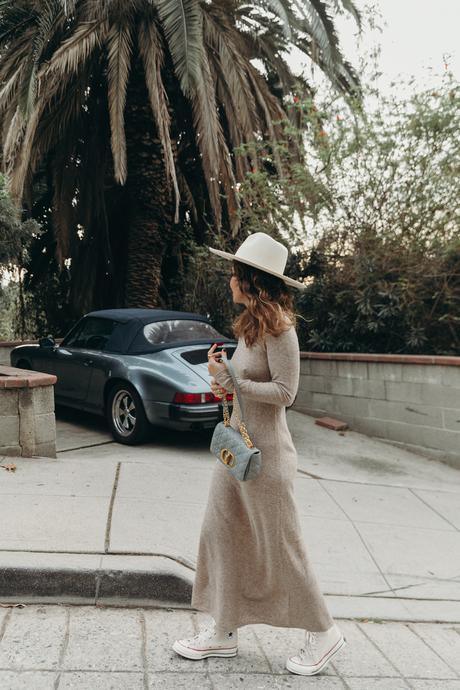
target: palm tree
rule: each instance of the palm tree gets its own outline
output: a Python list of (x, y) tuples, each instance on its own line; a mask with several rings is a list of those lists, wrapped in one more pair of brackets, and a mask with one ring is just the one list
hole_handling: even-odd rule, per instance
[[(155, 306), (159, 297), (161, 269), (169, 243), (174, 242), (183, 219), (195, 216), (198, 237), (205, 238), (203, 221), (236, 237), (239, 227), (237, 183), (260, 164), (249, 143), (264, 137), (269, 144), (279, 138), (288, 112), (284, 97), (295, 88), (309, 88), (295, 78), (282, 53), (295, 44), (325, 71), (334, 86), (347, 92), (359, 89), (357, 76), (340, 51), (332, 16), (333, 11), (349, 11), (360, 24), (360, 16), (351, 0), (86, 0), (0, 0), (0, 120), (3, 167), (9, 178), (12, 197), (30, 209), (38, 179), (53, 190), (52, 215), (58, 262), (71, 261), (74, 306), (80, 311), (105, 301), (103, 285), (111, 284), (112, 300), (120, 304)], [(247, 156), (233, 156), (234, 147), (247, 143)], [(282, 162), (277, 160), (278, 173), (283, 175)]]

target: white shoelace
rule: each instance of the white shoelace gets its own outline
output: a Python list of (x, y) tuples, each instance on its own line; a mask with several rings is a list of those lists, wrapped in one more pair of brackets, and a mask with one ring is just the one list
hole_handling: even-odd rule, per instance
[(214, 635), (215, 629), (213, 625), (202, 629), (194, 636), (190, 639), (195, 643), (200, 643), (208, 641)]
[(316, 651), (316, 647), (318, 639), (316, 631), (306, 631), (304, 644), (300, 651), (300, 656), (303, 657), (307, 656), (307, 652), (310, 655), (311, 659), (314, 659), (314, 654)]
[[(196, 644), (205, 643), (209, 641), (213, 637), (217, 635), (216, 625), (215, 620), (208, 625), (204, 627), (196, 634), (192, 637), (187, 640), (188, 643), (192, 643)], [(221, 637), (226, 639), (226, 633), (222, 633)]]
[[(213, 622), (201, 629), (192, 639), (198, 642), (205, 642), (212, 638), (212, 637), (217, 635), (216, 624)], [(227, 633), (221, 633), (221, 637), (225, 637)]]

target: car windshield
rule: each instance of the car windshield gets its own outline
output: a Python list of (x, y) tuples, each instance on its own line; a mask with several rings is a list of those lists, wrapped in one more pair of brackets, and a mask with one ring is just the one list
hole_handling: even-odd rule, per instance
[(222, 338), (222, 336), (214, 327), (207, 323), (195, 320), (177, 319), (179, 320), (170, 320), (153, 322), (144, 326), (143, 333), (144, 337), (149, 343), (154, 345), (179, 341), (191, 341), (203, 339), (208, 339), (213, 340)]

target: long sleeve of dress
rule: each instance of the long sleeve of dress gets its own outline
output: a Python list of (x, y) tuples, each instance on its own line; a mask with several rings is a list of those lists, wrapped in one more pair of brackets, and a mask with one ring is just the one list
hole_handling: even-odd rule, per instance
[[(290, 406), (294, 401), (298, 390), (300, 371), (300, 353), (298, 339), (295, 327), (291, 326), (288, 330), (277, 336), (267, 335), (265, 339), (268, 363), (271, 379), (270, 381), (254, 381), (250, 379), (241, 378), (237, 375), (236, 380), (243, 395), (247, 398), (270, 404), (282, 406)], [(233, 391), (233, 382), (227, 367), (219, 372), (214, 377), (218, 383), (228, 391)]]

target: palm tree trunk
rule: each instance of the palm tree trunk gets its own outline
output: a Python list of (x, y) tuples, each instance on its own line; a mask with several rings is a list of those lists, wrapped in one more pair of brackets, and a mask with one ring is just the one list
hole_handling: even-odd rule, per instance
[(125, 114), (128, 173), (127, 184), (129, 195), (130, 212), (129, 229), (127, 233), (127, 260), (125, 302), (125, 307), (164, 307), (164, 300), (160, 294), (162, 264), (169, 235), (172, 231), (174, 214), (170, 186), (165, 173), (162, 149), (150, 108), (143, 67), (138, 57), (133, 62), (126, 101), (127, 105)]

